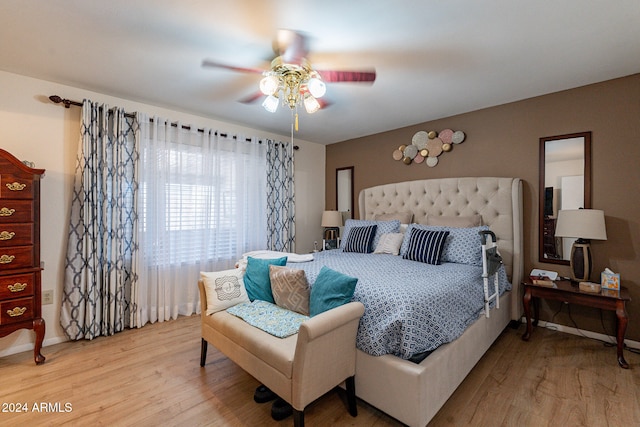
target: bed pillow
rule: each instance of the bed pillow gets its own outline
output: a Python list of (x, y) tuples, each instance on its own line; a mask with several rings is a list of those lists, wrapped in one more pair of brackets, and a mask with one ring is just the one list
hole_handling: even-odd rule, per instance
[(272, 295), (269, 268), (270, 265), (284, 266), (287, 261), (287, 257), (283, 257), (275, 259), (264, 259), (248, 257), (244, 279), (245, 287), (249, 298), (252, 302), (257, 299), (273, 303), (275, 302)]
[(458, 228), (473, 227), (482, 226), (482, 218), (480, 215), (464, 216), (441, 216), (427, 215), (426, 221), (426, 225), (439, 226), (454, 227)]
[(381, 235), (385, 233), (394, 233), (399, 231), (400, 227), (400, 220), (383, 221), (361, 220), (348, 219), (345, 222), (343, 233), (344, 238), (341, 241), (340, 248), (344, 249), (349, 232), (351, 228), (364, 226), (375, 225), (377, 226), (372, 245), (373, 248), (377, 247)]
[(436, 231), (413, 228), (410, 233), (409, 242), (406, 253), (402, 257), (406, 259), (435, 265), (439, 265), (445, 244), (449, 231)]
[(244, 271), (239, 269), (231, 269), (217, 272), (201, 272), (201, 279), (203, 280), (207, 303), (206, 314), (209, 315), (214, 313), (244, 302), (249, 302), (243, 279)]
[(346, 237), (346, 240), (344, 248), (344, 252), (367, 253), (372, 252), (372, 243), (378, 225), (369, 225), (371, 226), (352, 227)]
[(323, 312), (350, 302), (353, 296), (358, 279), (341, 273), (324, 266), (323, 266), (311, 288), (309, 310), (312, 317)]
[(377, 246), (374, 251), (375, 254), (386, 254), (399, 255), (401, 245), (404, 237), (404, 233), (384, 233), (381, 237)]
[(459, 263), (478, 266), (482, 266), (482, 251), (481, 247), (482, 243), (481, 237), (479, 233), (482, 230), (489, 230), (489, 226), (469, 227), (465, 228), (432, 226), (411, 224), (408, 229), (401, 247), (400, 253), (404, 256), (408, 248), (409, 238), (412, 229), (420, 229), (436, 231), (449, 231), (449, 235), (444, 247), (441, 262)]
[(413, 217), (413, 213), (409, 212), (393, 212), (395, 213), (376, 214), (373, 219), (379, 221), (399, 220), (401, 224), (408, 224), (412, 222)]
[(280, 266), (270, 265), (269, 268), (272, 294), (276, 305), (307, 316), (309, 315), (309, 308), (310, 290), (306, 275), (304, 270), (289, 268), (285, 266)]

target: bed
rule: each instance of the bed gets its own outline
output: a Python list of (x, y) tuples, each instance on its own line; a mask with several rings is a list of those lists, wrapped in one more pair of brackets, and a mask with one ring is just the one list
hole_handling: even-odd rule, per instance
[[(521, 316), (520, 283), (523, 269), (522, 250), (522, 182), (517, 178), (485, 177), (467, 177), (411, 181), (377, 186), (362, 190), (359, 195), (359, 212), (362, 220), (371, 220), (389, 217), (399, 213), (411, 213), (413, 223), (425, 224), (433, 218), (458, 218), (481, 217), (481, 223), (495, 233), (504, 267), (501, 271), (504, 276), (500, 296), (499, 309), (492, 309), (488, 317), (482, 308), (472, 316), (458, 321), (464, 328), (459, 332), (441, 334), (443, 343), (433, 342), (416, 344), (403, 342), (402, 336), (407, 334), (406, 330), (398, 333), (399, 338), (386, 339), (363, 338), (360, 333), (364, 329), (375, 332), (378, 326), (367, 323), (367, 317), (381, 317), (379, 311), (386, 311), (356, 291), (354, 299), (361, 300), (367, 308), (360, 324), (356, 365), (356, 392), (358, 397), (409, 426), (425, 426), (443, 405), (511, 320), (519, 320)], [(310, 284), (322, 263), (346, 274), (353, 273), (351, 262), (340, 257), (341, 249), (319, 254), (313, 263), (295, 265), (306, 270)], [(355, 254), (364, 258), (357, 262), (366, 262), (365, 258), (387, 269), (386, 259), (394, 255), (375, 254)], [(370, 280), (370, 265), (360, 270), (359, 278), (363, 283)], [(398, 281), (412, 282), (410, 278), (401, 277), (401, 271), (391, 271)], [(426, 355), (419, 363), (410, 360), (416, 353)], [(405, 306), (414, 297), (408, 296), (406, 300), (400, 300), (394, 303)], [(380, 297), (386, 301), (394, 298), (380, 290)], [(445, 270), (451, 267), (445, 262), (439, 269)], [(477, 270), (470, 267), (469, 274), (477, 275)]]

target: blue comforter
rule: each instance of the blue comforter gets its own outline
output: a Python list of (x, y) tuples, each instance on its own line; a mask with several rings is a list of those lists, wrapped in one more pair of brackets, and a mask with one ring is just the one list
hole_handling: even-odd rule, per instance
[[(403, 259), (399, 256), (384, 254), (370, 254), (346, 253), (341, 250), (332, 250), (316, 253), (312, 262), (290, 263), (289, 267), (304, 270), (311, 287), (323, 265), (359, 279), (352, 300), (363, 302), (366, 311), (360, 321), (356, 344), (359, 349), (374, 356), (389, 354), (408, 359), (414, 355), (433, 350), (442, 344), (455, 340), (478, 318), (484, 307), (482, 267), (452, 263), (433, 265)], [(499, 271), (500, 294), (512, 287), (502, 266)]]

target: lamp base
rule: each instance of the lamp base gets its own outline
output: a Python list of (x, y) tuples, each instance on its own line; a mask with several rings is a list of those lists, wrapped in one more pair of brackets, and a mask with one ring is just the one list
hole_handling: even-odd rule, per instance
[(590, 278), (592, 270), (592, 259), (590, 245), (589, 241), (582, 240), (574, 242), (572, 247), (570, 259), (571, 277), (572, 281), (580, 282), (581, 281), (590, 281)]
[(324, 233), (324, 239), (327, 240), (335, 240), (339, 238), (339, 228), (337, 227), (326, 227)]

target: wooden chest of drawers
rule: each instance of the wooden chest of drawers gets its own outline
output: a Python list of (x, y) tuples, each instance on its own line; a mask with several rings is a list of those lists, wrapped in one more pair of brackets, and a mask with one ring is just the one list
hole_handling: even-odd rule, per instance
[(41, 279), (40, 252), (40, 179), (45, 170), (30, 168), (6, 151), (0, 149), (0, 338), (21, 329), (31, 329), (35, 331), (34, 359), (37, 365), (46, 361), (40, 353), (45, 332), (45, 324), (41, 314)]

